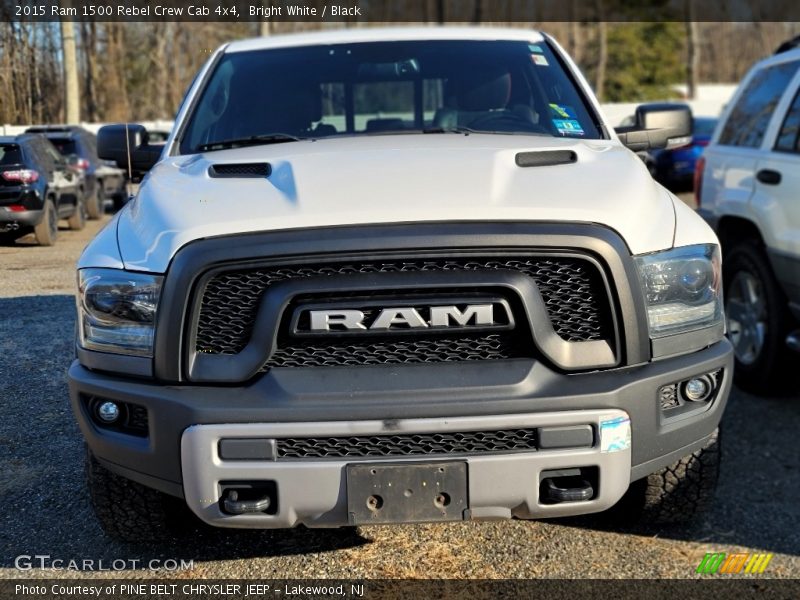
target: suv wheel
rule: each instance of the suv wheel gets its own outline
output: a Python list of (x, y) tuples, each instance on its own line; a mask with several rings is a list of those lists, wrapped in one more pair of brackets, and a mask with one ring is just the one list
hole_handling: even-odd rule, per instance
[(672, 524), (686, 523), (707, 510), (712, 502), (718, 479), (720, 464), (720, 437), (718, 428), (702, 448), (682, 458), (676, 462), (640, 480), (633, 482), (628, 491), (618, 504), (602, 515), (603, 519), (626, 526)]
[(104, 201), (103, 186), (102, 182), (98, 180), (95, 186), (95, 193), (92, 198), (87, 199), (86, 206), (86, 210), (89, 219), (95, 220), (102, 217), (104, 210)]
[(50, 198), (46, 200), (43, 211), (42, 220), (34, 228), (35, 236), (38, 244), (42, 246), (50, 246), (54, 245), (58, 236), (58, 217), (55, 205), (53, 200)]
[(724, 274), (724, 293), (728, 335), (734, 347), (735, 357), (735, 382), (741, 387), (749, 391), (761, 394), (780, 391), (780, 381), (787, 379), (778, 375), (788, 360), (788, 351), (784, 345), (789, 328), (788, 304), (773, 274), (767, 259), (757, 242), (750, 240), (738, 244), (729, 251), (723, 264)]
[(71, 230), (78, 231), (84, 229), (86, 223), (87, 209), (83, 195), (79, 195), (77, 198), (77, 202), (74, 213), (69, 217), (68, 224)]
[(183, 501), (120, 476), (104, 468), (87, 448), (86, 455), (85, 472), (92, 508), (102, 528), (107, 535), (125, 542), (161, 542), (173, 540), (187, 532), (193, 516)]

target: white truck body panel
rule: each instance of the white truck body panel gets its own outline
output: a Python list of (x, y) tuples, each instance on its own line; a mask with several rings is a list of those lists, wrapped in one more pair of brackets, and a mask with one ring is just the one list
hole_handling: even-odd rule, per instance
[[(356, 224), (474, 221), (564, 221), (601, 223), (619, 232), (635, 254), (671, 248), (674, 234), (674, 206), (665, 190), (653, 182), (640, 159), (616, 142), (571, 140), (537, 136), (501, 135), (421, 134), (351, 138), (336, 138), (237, 149), (163, 159), (145, 179), (134, 202), (119, 216), (118, 239), (126, 269), (164, 273), (177, 249), (196, 239), (249, 232)], [(208, 169), (211, 164), (268, 161), (274, 170), (270, 178), (237, 180), (209, 178)], [(523, 168), (514, 163), (517, 152), (571, 148), (579, 156), (576, 164)]]

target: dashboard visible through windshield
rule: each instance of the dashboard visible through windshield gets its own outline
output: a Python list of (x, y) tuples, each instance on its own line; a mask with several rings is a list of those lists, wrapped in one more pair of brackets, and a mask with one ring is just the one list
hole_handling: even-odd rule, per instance
[(275, 143), (322, 137), (427, 133), (495, 133), (595, 139), (604, 137), (596, 116), (557, 55), (546, 42), (532, 43), (516, 41), (398, 41), (266, 49), (224, 54), (218, 61), (189, 117), (179, 148), (185, 154), (259, 143)]

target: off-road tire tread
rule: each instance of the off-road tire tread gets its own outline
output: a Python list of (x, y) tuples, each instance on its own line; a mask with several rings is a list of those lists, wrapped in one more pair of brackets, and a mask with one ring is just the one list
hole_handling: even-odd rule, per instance
[(704, 446), (674, 463), (650, 475), (639, 482), (642, 498), (640, 521), (644, 524), (666, 524), (687, 522), (708, 509), (712, 503), (718, 480), (721, 448), (719, 430), (715, 430)]
[(103, 467), (87, 449), (85, 467), (86, 482), (94, 512), (102, 528), (109, 536), (125, 542), (161, 542), (175, 540), (185, 531), (186, 527), (188, 509), (181, 500), (122, 477)]

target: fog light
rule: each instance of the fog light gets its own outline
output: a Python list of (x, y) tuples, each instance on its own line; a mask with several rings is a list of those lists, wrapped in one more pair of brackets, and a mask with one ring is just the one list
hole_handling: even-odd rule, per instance
[(712, 388), (711, 382), (706, 376), (698, 378), (694, 378), (687, 381), (684, 387), (684, 394), (687, 400), (697, 402), (706, 400), (710, 395)]
[(106, 423), (113, 423), (119, 418), (120, 412), (119, 408), (116, 403), (108, 401), (101, 404), (97, 409), (97, 417)]

